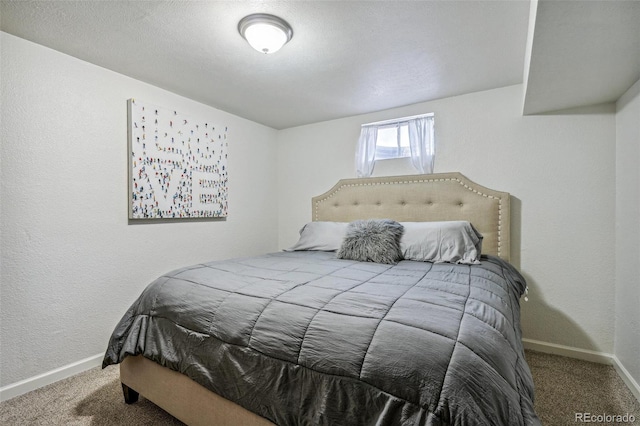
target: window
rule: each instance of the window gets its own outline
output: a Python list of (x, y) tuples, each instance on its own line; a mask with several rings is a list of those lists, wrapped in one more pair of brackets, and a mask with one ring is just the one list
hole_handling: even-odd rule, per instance
[(434, 124), (434, 113), (365, 124), (361, 126), (361, 131), (356, 154), (356, 170), (359, 177), (371, 176), (376, 160), (410, 157), (413, 166), (421, 173), (432, 173), (435, 155)]
[(380, 160), (396, 158), (410, 157), (411, 153), (409, 143), (409, 136), (408, 123), (395, 123), (390, 125), (378, 127), (376, 145), (375, 160)]

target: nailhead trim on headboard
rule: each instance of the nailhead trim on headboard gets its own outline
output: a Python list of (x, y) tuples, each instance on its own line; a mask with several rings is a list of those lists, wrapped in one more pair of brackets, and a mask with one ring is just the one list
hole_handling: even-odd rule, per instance
[(497, 243), (497, 253), (499, 257), (502, 257), (502, 236), (503, 218), (502, 197), (498, 197), (478, 191), (477, 189), (471, 187), (465, 182), (457, 178), (435, 178), (431, 179), (427, 178), (416, 179), (406, 180), (377, 182), (365, 181), (361, 183), (354, 183), (342, 184), (334, 190), (326, 197), (315, 201), (314, 216), (314, 220), (318, 220), (318, 212), (319, 204), (325, 202), (333, 197), (344, 188), (352, 187), (365, 186), (392, 185), (416, 183), (447, 182), (456, 182), (468, 190), (474, 193), (487, 198), (493, 199), (498, 201), (498, 220)]

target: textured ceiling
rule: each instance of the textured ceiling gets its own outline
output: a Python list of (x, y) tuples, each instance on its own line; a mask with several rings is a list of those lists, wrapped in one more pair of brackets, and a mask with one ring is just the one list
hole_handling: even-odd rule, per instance
[[(379, 110), (445, 97), (521, 83), (529, 9), (527, 1), (188, 1), (2, 1), (1, 27), (3, 31), (163, 88), (226, 111), (278, 129)], [(294, 30), (293, 40), (276, 54), (266, 55), (255, 52), (237, 32), (237, 23), (245, 15), (258, 12), (272, 13), (288, 21)]]
[[(0, 29), (6, 32), (265, 125), (280, 129), (504, 86), (525, 83), (524, 113), (537, 113), (614, 101), (640, 77), (640, 0), (579, 1), (533, 0), (532, 6), (528, 0), (406, 1), (57, 1), (1, 0)], [(274, 55), (263, 55), (250, 48), (236, 30), (240, 18), (256, 12), (275, 14), (288, 21), (295, 31), (291, 42)]]

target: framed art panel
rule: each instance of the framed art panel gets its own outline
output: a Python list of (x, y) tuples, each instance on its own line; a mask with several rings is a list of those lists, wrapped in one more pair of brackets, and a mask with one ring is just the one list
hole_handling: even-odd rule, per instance
[(144, 103), (135, 99), (129, 99), (128, 105), (129, 185), (129, 219), (219, 218), (228, 216), (228, 180), (227, 161), (228, 155), (227, 126), (185, 116), (177, 111)]

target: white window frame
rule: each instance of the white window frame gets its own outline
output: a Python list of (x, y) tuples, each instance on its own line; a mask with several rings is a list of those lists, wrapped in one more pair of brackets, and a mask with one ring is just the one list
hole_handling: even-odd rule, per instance
[[(435, 154), (435, 144), (434, 127), (435, 113), (430, 113), (417, 115), (368, 123), (361, 125), (361, 133), (356, 154), (356, 172), (359, 177), (371, 176), (376, 161), (382, 161), (392, 159), (411, 158), (412, 165), (422, 173), (432, 173)], [(380, 144), (380, 137), (383, 132), (389, 135), (388, 129), (396, 128), (396, 147), (389, 146), (388, 139), (386, 147)], [(423, 118), (430, 118), (428, 128), (421, 127), (421, 131), (416, 125), (416, 121)], [(406, 143), (403, 147), (403, 137), (407, 137)], [(424, 142), (415, 142), (420, 139)], [(409, 136), (410, 131), (413, 136)]]

